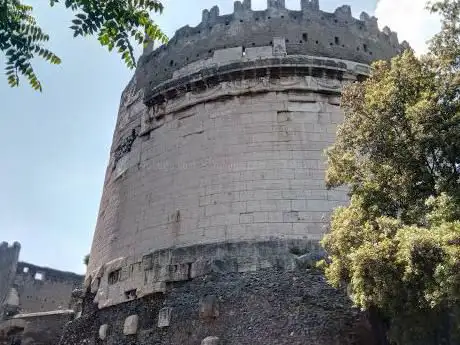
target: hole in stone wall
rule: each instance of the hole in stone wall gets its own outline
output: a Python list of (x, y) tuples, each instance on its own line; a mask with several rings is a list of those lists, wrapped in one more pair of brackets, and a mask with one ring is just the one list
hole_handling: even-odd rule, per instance
[(363, 44), (363, 48), (366, 53), (368, 50), (367, 44)]
[(35, 280), (43, 281), (44, 279), (44, 274), (40, 272), (37, 272), (34, 277)]
[(269, 15), (267, 19), (271, 19), (271, 17)]
[(112, 285), (118, 282), (118, 281), (120, 277), (121, 269), (117, 270), (116, 270), (109, 273), (108, 279), (108, 283)]
[(199, 29), (198, 34), (201, 34), (201, 30), (200, 31)]
[(319, 44), (319, 41), (317, 39), (316, 44)]
[(227, 22), (224, 24), (228, 26), (230, 24), (229, 21), (225, 21)]
[(136, 299), (137, 297), (137, 289), (133, 289), (133, 290), (126, 291), (125, 294), (125, 298), (129, 300)]
[(336, 36), (334, 39), (336, 45), (339, 45), (340, 44), (340, 40), (339, 37)]
[(334, 22), (337, 23), (339, 21), (336, 19), (334, 19)]
[(257, 21), (259, 21), (259, 18), (257, 17), (254, 19)]
[(304, 42), (301, 40), (298, 42), (301, 44)]
[(240, 22), (241, 23), (245, 22), (241, 19)]
[(24, 267), (23, 269), (23, 273), (28, 273), (29, 272), (29, 268), (28, 267)]
[(289, 39), (286, 39), (285, 42), (288, 43), (289, 43)]
[(284, 19), (284, 15), (282, 15), (281, 18)]
[(333, 46), (333, 43), (331, 41), (330, 46)]
[(303, 33), (302, 36), (303, 40), (307, 41), (308, 39), (308, 34), (307, 33)]
[(360, 51), (360, 48), (358, 47), (355, 49), (358, 51)]
[(272, 45), (274, 43), (271, 41), (270, 40), (269, 45)]
[(173, 66), (174, 62), (172, 59), (170, 62), (170, 66)]
[(253, 46), (257, 45), (253, 42), (252, 45)]

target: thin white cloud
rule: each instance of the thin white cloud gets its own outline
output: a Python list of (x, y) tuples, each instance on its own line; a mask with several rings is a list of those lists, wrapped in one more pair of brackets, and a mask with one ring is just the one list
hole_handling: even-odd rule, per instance
[(426, 42), (440, 29), (439, 17), (431, 14), (425, 8), (427, 0), (379, 0), (375, 11), (375, 15), (379, 21), (379, 25), (382, 29), (385, 25), (397, 32), (400, 41), (407, 40), (417, 54), (424, 54), (427, 50), (427, 46)]

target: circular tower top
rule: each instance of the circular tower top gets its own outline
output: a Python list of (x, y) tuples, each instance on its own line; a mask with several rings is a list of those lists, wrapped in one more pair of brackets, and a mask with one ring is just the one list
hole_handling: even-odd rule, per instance
[(406, 41), (400, 44), (396, 33), (385, 27), (381, 32), (378, 28), (377, 19), (363, 12), (358, 20), (352, 16), (350, 6), (345, 5), (338, 8), (332, 13), (320, 11), (319, 0), (301, 0), (301, 11), (286, 9), (285, 0), (267, 0), (267, 9), (262, 11), (252, 11), (251, 0), (235, 1), (233, 14), (221, 15), (217, 6), (203, 11), (202, 20), (196, 27), (185, 26), (179, 29), (168, 43), (153, 51), (147, 49), (140, 61), (140, 71), (138, 79), (147, 91), (172, 78), (174, 72), (194, 62), (214, 57), (214, 51), (236, 47), (243, 47), (243, 50), (274, 45), (274, 37), (282, 37), (285, 41), (285, 51), (287, 55), (305, 55), (341, 59), (367, 64), (378, 59), (388, 59), (400, 52), (407, 45)]

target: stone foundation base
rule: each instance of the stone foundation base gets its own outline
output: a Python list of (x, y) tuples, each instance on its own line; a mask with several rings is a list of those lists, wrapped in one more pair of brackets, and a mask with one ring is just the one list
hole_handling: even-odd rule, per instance
[(211, 344), (232, 345), (350, 345), (355, 344), (370, 345), (374, 344), (368, 324), (357, 310), (353, 309), (351, 303), (344, 292), (334, 289), (327, 284), (323, 275), (314, 269), (307, 269), (299, 267), (292, 270), (272, 267), (253, 272), (211, 273), (188, 281), (167, 283), (165, 292), (148, 296), (99, 310), (93, 302), (92, 294), (86, 294), (82, 316), (68, 324), (59, 345), (107, 344), (114, 345), (189, 345)]

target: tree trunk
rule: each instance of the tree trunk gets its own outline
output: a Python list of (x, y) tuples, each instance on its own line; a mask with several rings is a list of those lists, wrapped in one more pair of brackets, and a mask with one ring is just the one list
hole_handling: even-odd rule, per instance
[(388, 324), (380, 314), (377, 308), (371, 307), (368, 312), (369, 321), (371, 325), (375, 340), (375, 345), (391, 345), (388, 339), (387, 332), (388, 334)]

